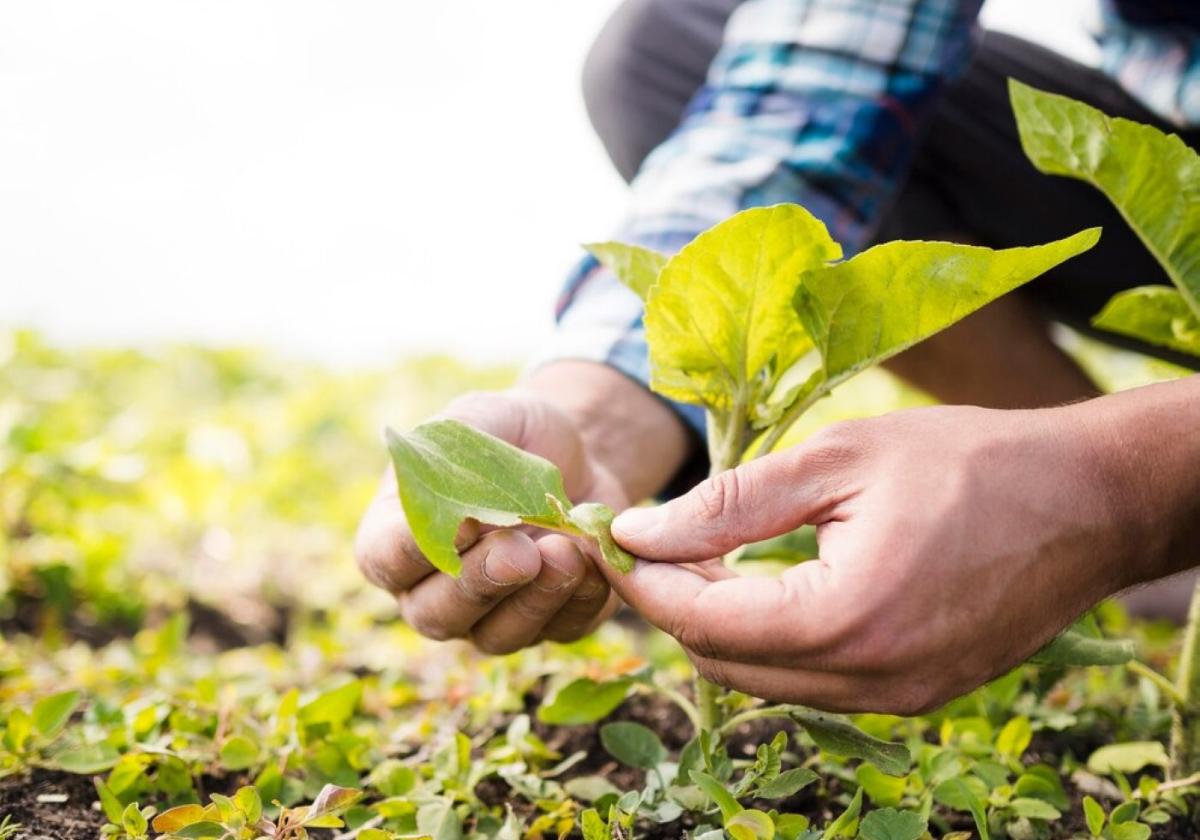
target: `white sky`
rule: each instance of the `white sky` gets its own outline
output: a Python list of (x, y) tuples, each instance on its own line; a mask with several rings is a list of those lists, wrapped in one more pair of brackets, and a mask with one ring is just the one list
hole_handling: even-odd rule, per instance
[[(298, 0), (6, 0), (0, 4), (0, 325), (34, 325), (71, 342), (140, 343), (176, 338), (266, 345), (338, 363), (385, 362), (402, 353), (445, 350), (482, 360), (518, 360), (532, 351), (549, 331), (552, 300), (582, 241), (606, 236), (621, 214), (623, 188), (592, 135), (578, 94), (581, 57), (615, 0), (360, 0), (353, 2)], [(1088, 42), (1072, 24), (1093, 0), (990, 0), (987, 12), (992, 25), (1054, 36), (1084, 56)]]

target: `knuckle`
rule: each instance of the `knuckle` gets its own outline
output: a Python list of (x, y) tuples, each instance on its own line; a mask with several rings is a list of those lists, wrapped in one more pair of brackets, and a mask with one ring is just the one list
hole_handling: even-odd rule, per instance
[(867, 446), (867, 436), (864, 421), (853, 420), (839, 422), (823, 428), (808, 439), (805, 449), (813, 456), (832, 463), (837, 463), (847, 461), (859, 454)]
[(495, 601), (496, 597), (490, 590), (483, 589), (478, 583), (474, 582), (465, 575), (461, 575), (453, 579), (456, 592), (458, 596), (465, 605), (475, 608), (485, 608), (489, 606)]
[(688, 622), (681, 625), (676, 633), (672, 633), (683, 647), (706, 660), (715, 658), (718, 654), (716, 643), (710, 631), (705, 622)]
[(712, 476), (696, 487), (696, 499), (702, 515), (705, 519), (712, 520), (719, 519), (730, 510), (736, 508), (744, 493), (744, 482), (737, 469), (730, 469)]

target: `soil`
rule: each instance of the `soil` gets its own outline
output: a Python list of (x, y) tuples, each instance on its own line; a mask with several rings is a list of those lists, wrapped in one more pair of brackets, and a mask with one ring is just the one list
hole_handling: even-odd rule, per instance
[[(14, 822), (23, 824), (23, 829), (16, 834), (14, 840), (96, 840), (100, 828), (106, 822), (100, 811), (92, 808), (92, 803), (96, 801), (96, 794), (90, 777), (36, 769), (31, 775), (0, 779), (0, 818), (8, 814)], [(39, 796), (67, 795), (67, 801), (61, 803), (39, 802)]]

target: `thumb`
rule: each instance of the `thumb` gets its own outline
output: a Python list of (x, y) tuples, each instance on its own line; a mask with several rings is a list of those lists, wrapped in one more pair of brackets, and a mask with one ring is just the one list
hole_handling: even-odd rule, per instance
[(743, 545), (786, 533), (804, 524), (823, 521), (841, 498), (835, 489), (843, 484), (821, 460), (812, 458), (803, 446), (759, 458), (709, 478), (684, 495), (655, 508), (632, 508), (618, 515), (611, 526), (614, 538), (627, 550), (646, 559), (693, 562), (719, 557)]

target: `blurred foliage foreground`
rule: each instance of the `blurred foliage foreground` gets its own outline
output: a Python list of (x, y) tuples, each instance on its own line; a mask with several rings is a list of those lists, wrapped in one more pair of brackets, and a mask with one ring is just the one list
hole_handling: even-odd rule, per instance
[[(702, 751), (720, 790), (700, 789), (682, 769), (700, 753), (675, 698), (689, 672), (672, 642), (627, 619), (575, 645), (545, 647), (498, 659), (479, 658), (458, 643), (426, 643), (393, 619), (392, 603), (360, 581), (350, 554), (352, 531), (386, 463), (378, 429), (417, 423), (461, 391), (506, 385), (516, 374), (432, 357), (373, 372), (338, 373), (249, 351), (173, 347), (155, 351), (63, 350), (26, 331), (0, 334), (0, 840), (25, 837), (360, 838), (612, 838), (659, 837), (910, 840), (922, 837), (1190, 837), (1188, 783), (1162, 783), (1168, 716), (1156, 685), (1120, 668), (1063, 673), (1027, 667), (923, 719), (862, 716), (858, 724), (880, 738), (907, 743), (914, 760), (903, 775), (889, 775), (870, 761), (848, 760), (794, 728), (744, 719), (724, 734), (723, 749)], [(817, 410), (800, 435), (834, 419), (921, 403), (921, 398), (878, 373), (863, 376)], [(1137, 638), (1143, 655), (1166, 662), (1174, 652), (1172, 628), (1131, 624), (1113, 607), (1100, 613), (1107, 631)], [(1083, 348), (1114, 387), (1167, 376), (1165, 367)]]

